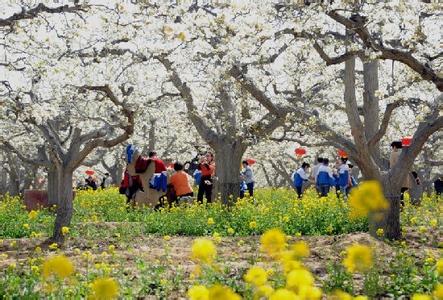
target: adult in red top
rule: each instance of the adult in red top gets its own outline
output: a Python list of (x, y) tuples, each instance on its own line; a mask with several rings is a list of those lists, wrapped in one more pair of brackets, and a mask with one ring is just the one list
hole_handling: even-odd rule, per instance
[(197, 197), (198, 202), (203, 203), (203, 198), (205, 195), (208, 203), (212, 202), (213, 177), (215, 173), (215, 168), (214, 155), (209, 151), (205, 156), (200, 158), (200, 163), (198, 168), (201, 172), (201, 179), (198, 192)]
[(159, 158), (158, 157), (156, 152), (155, 151), (151, 151), (148, 156), (149, 156), (150, 159), (154, 161), (155, 165), (155, 173), (160, 173), (167, 170), (165, 163)]

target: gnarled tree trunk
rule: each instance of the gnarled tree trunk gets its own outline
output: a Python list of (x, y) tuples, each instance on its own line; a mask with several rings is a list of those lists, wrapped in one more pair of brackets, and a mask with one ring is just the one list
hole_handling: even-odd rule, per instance
[(73, 170), (61, 168), (58, 172), (59, 178), (58, 182), (59, 200), (57, 206), (57, 211), (53, 234), (51, 241), (58, 243), (63, 243), (64, 239), (62, 232), (62, 227), (69, 227), (71, 221), (73, 210), (73, 190), (72, 188)]
[(216, 174), (218, 179), (216, 183), (216, 190), (220, 195), (222, 203), (226, 205), (230, 205), (239, 198), (240, 190), (240, 171), (243, 153), (246, 151), (246, 146), (241, 143), (241, 141), (224, 141), (226, 142), (218, 144), (215, 148)]
[(53, 167), (48, 170), (47, 179), (48, 177), (47, 185), (48, 199), (48, 203), (51, 207), (58, 204), (60, 198), (59, 191), (59, 175), (55, 167)]

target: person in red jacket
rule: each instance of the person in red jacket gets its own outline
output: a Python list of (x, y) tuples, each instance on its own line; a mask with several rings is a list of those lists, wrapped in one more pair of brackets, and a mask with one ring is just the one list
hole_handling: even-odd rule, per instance
[(149, 159), (153, 160), (155, 164), (155, 169), (154, 173), (160, 173), (167, 170), (166, 167), (165, 163), (159, 158), (158, 157), (156, 152), (154, 151), (150, 151), (148, 157), (149, 155)]
[(203, 196), (205, 195), (208, 203), (212, 202), (213, 177), (215, 174), (215, 167), (214, 156), (211, 152), (207, 152), (205, 156), (200, 159), (200, 163), (198, 168), (201, 172), (201, 178), (198, 191), (197, 198), (197, 202), (203, 203)]

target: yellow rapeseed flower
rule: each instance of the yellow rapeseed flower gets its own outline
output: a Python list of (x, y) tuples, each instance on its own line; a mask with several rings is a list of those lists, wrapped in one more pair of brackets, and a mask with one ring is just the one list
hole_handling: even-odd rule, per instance
[(263, 285), (256, 288), (254, 295), (254, 299), (260, 299), (264, 297), (269, 298), (270, 296), (274, 291), (274, 289), (269, 285)]
[(209, 300), (209, 291), (205, 286), (201, 285), (194, 285), (196, 286), (192, 286), (188, 291), (187, 294), (190, 300)]
[(213, 235), (214, 240), (216, 243), (220, 243), (221, 241), (221, 237), (219, 233), (218, 232), (214, 232)]
[(437, 273), (441, 276), (443, 276), (443, 258), (441, 258), (437, 261), (436, 266)]
[(106, 278), (100, 278), (96, 279), (92, 282), (90, 298), (96, 300), (106, 300), (117, 299), (119, 295), (119, 286), (115, 279), (108, 277), (104, 277)]
[(301, 299), (312, 300), (320, 300), (322, 296), (322, 292), (320, 288), (312, 286), (301, 286), (298, 294), (301, 298)]
[(227, 230), (227, 233), (231, 235), (235, 233), (233, 232), (235, 232), (233, 228), (229, 227)]
[(424, 294), (414, 294), (411, 299), (412, 300), (432, 300), (431, 296)]
[(203, 238), (199, 238), (194, 241), (191, 250), (191, 258), (199, 262), (210, 264), (212, 263), (216, 255), (216, 248), (213, 242), (210, 240)]
[(49, 249), (52, 250), (57, 250), (58, 248), (58, 247), (57, 243), (53, 243), (49, 245)]
[(208, 218), (207, 223), (208, 225), (212, 225), (216, 223), (214, 221), (213, 218)]
[(31, 220), (35, 219), (38, 215), (38, 212), (34, 210), (31, 210), (28, 214), (28, 218)]
[(253, 229), (257, 228), (257, 224), (256, 221), (251, 221), (249, 224), (249, 228), (252, 229)]
[(289, 290), (280, 288), (282, 289), (280, 289), (276, 290), (269, 298), (269, 300), (296, 300), (300, 299), (295, 293)]
[(438, 283), (435, 288), (433, 292), (433, 295), (436, 300), (443, 300), (443, 285), (442, 283)]
[(358, 186), (352, 190), (349, 198), (350, 212), (350, 216), (353, 218), (363, 217), (367, 216), (370, 212), (379, 212), (388, 209), (388, 203), (383, 194), (382, 188), (379, 182), (375, 180), (368, 180), (370, 181), (365, 181)]
[(335, 290), (329, 298), (328, 296), (328, 299), (337, 300), (353, 300), (353, 297), (349, 294), (343, 291), (339, 290)]
[(244, 277), (245, 281), (256, 286), (260, 286), (264, 285), (267, 281), (267, 273), (262, 267), (254, 266), (247, 271), (247, 272)]
[(24, 225), (23, 223), (23, 227), (26, 231), (27, 230), (30, 228), (30, 225), (26, 223)]
[(216, 284), (209, 289), (209, 299), (214, 300), (240, 300), (241, 298), (239, 295), (234, 292), (231, 288), (217, 284)]
[(286, 282), (286, 287), (291, 290), (292, 290), (297, 293), (299, 292), (301, 287), (304, 286), (312, 286), (314, 283), (314, 279), (312, 275), (308, 270), (304, 269), (297, 269), (292, 271), (287, 275)]
[(31, 267), (31, 271), (34, 273), (39, 273), (39, 267), (34, 265), (32, 266)]
[(286, 235), (279, 229), (273, 229), (266, 231), (261, 237), (260, 242), (261, 240), (261, 249), (269, 255), (274, 256), (278, 254), (283, 250), (284, 250), (286, 242)]
[(437, 219), (433, 218), (435, 219), (431, 219), (430, 222), (431, 227), (435, 228), (436, 226), (437, 228), (438, 223)]
[(384, 232), (383, 228), (378, 228), (376, 231), (377, 236), (382, 237), (384, 236)]
[(309, 256), (310, 254), (310, 250), (308, 244), (304, 241), (299, 241), (295, 243), (291, 246), (292, 251), (297, 258), (304, 258)]
[(58, 255), (47, 258), (42, 267), (42, 274), (45, 279), (47, 279), (52, 276), (58, 277), (59, 279), (63, 279), (71, 276), (74, 272), (74, 267), (70, 259), (63, 255)]
[(166, 236), (163, 236), (163, 239), (166, 241), (168, 241), (172, 238), (168, 235), (164, 235)]
[(372, 251), (370, 247), (364, 245), (358, 244), (354, 244), (346, 249), (346, 253), (347, 255), (343, 262), (344, 265), (350, 273), (359, 272), (366, 272), (371, 268), (373, 264), (373, 260)]
[(69, 227), (63, 226), (61, 229), (61, 231), (63, 235), (67, 235), (69, 232)]

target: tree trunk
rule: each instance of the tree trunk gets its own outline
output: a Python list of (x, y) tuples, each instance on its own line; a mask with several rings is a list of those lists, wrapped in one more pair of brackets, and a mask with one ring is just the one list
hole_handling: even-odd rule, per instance
[[(378, 132), (380, 125), (380, 113), (379, 100), (375, 93), (379, 88), (378, 65), (378, 60), (375, 60), (363, 63), (363, 77), (364, 81), (363, 104), (364, 124), (366, 139), (368, 141)], [(378, 142), (371, 146), (369, 150), (373, 158), (382, 169), (387, 170), (389, 167), (386, 160), (383, 159), (380, 151), (379, 142)]]
[(57, 210), (55, 222), (53, 235), (50, 240), (59, 244), (63, 243), (64, 237), (61, 230), (63, 226), (69, 227), (71, 220), (73, 212), (73, 193), (72, 184), (73, 172), (70, 170), (65, 170), (63, 169), (58, 172), (59, 176), (58, 185), (58, 189), (60, 197), (57, 206)]
[(398, 178), (394, 179), (386, 174), (382, 176), (382, 184), (384, 195), (389, 203), (389, 207), (386, 211), (379, 213), (369, 215), (369, 228), (371, 235), (376, 236), (377, 229), (382, 228), (384, 232), (384, 237), (391, 240), (397, 240), (401, 238), (400, 213), (400, 199), (401, 195), (400, 190), (401, 189)]
[(8, 175), (5, 168), (2, 168), (0, 172), (0, 195), (5, 194), (7, 192), (8, 180)]
[(47, 190), (48, 194), (48, 204), (52, 207), (53, 205), (57, 205), (59, 201), (59, 176), (57, 171), (54, 166), (48, 170)]
[(20, 182), (18, 173), (14, 170), (12, 169), (16, 167), (15, 165), (11, 165), (10, 167), (11, 169), (9, 173), (9, 180), (8, 191), (10, 195), (11, 196), (15, 196), (19, 195), (20, 191)]
[(226, 205), (230, 205), (236, 201), (240, 193), (240, 172), (242, 157), (247, 148), (246, 146), (239, 141), (230, 141), (219, 144), (215, 149), (216, 169), (216, 175), (218, 179), (216, 185), (216, 191), (220, 194), (222, 203)]

